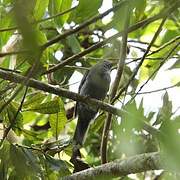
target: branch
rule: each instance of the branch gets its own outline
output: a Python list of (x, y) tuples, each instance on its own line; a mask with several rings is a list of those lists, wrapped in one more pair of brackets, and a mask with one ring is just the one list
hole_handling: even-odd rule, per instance
[[(163, 60), (164, 61), (161, 61), (159, 65), (149, 77), (145, 82), (145, 84), (144, 82), (142, 86), (141, 84), (141, 86), (134, 96), (132, 98), (133, 100), (136, 96), (143, 88), (149, 81), (149, 80), (153, 78), (154, 75), (155, 77), (155, 75), (164, 64), (166, 61), (173, 53), (176, 49), (177, 48), (179, 47), (180, 43), (180, 42), (178, 43), (176, 43), (174, 47), (173, 45), (173, 47), (167, 55)], [(178, 84), (177, 82), (176, 86)]]
[[(173, 85), (166, 87), (162, 88), (149, 91), (139, 92), (137, 92), (137, 95), (147, 94), (160, 92), (161, 91), (165, 91), (172, 88), (176, 87), (180, 84), (180, 80), (179, 82), (174, 85)], [(127, 93), (130, 95), (134, 95), (136, 93)]]
[(27, 50), (19, 50), (21, 51), (16, 51), (8, 52), (0, 53), (0, 57), (11, 56), (12, 55), (16, 55), (24, 53), (27, 53), (29, 51)]
[[(0, 69), (0, 78), (5, 79), (3, 80), (8, 80), (12, 82), (19, 83), (27, 86), (30, 87), (50, 93), (60, 96), (61, 96), (77, 101), (83, 102), (91, 106), (102, 109), (103, 110), (118, 116), (122, 115), (122, 113), (128, 113), (127, 111), (116, 108), (111, 105), (95, 99), (87, 97), (82, 96), (78, 94), (67, 90), (62, 88), (58, 88), (51, 85), (46, 84), (31, 78), (28, 82), (29, 83), (25, 82), (26, 78), (26, 77), (23, 76), (12, 72), (5, 71)], [(142, 121), (143, 125), (145, 130), (151, 134), (158, 134), (161, 132), (157, 129), (156, 129), (150, 125), (145, 122)]]
[(116, 96), (112, 101), (113, 102), (115, 102), (127, 88), (129, 87), (130, 83), (131, 83), (138, 72), (145, 59), (148, 54), (150, 49), (156, 40), (158, 36), (161, 31), (164, 24), (167, 18), (167, 14), (162, 20), (160, 25), (159, 26), (152, 39), (146, 50), (146, 51), (140, 61), (140, 62), (134, 70), (129, 80), (121, 89)]
[[(132, 8), (127, 7), (130, 6), (127, 4), (125, 8), (126, 12), (124, 27), (124, 29), (122, 37), (121, 47), (120, 52), (120, 56), (118, 64), (117, 72), (114, 83), (113, 84), (112, 90), (110, 94), (110, 103), (115, 96), (117, 91), (117, 90), (119, 86), (119, 83), (121, 79), (123, 73), (126, 56), (127, 46), (127, 42), (128, 34), (127, 30), (129, 25), (130, 15)], [(108, 115), (105, 121), (103, 132), (101, 146), (101, 161), (102, 163), (106, 163), (107, 161), (107, 144), (109, 132), (112, 120), (112, 114), (108, 113)]]
[(63, 178), (61, 179), (66, 180), (78, 180), (76, 179), (86, 180), (97, 179), (101, 177), (107, 178), (109, 177), (110, 178), (122, 176), (127, 176), (125, 175), (136, 173), (140, 173), (145, 171), (154, 170), (159, 170), (163, 168), (160, 156), (160, 153), (156, 152), (152, 152), (154, 153), (149, 153), (141, 154), (134, 156), (121, 160), (119, 159), (109, 163), (98, 166), (97, 167), (88, 169), (74, 174)]
[(168, 42), (164, 44), (156, 50), (151, 52), (151, 53), (146, 56), (150, 56), (156, 53), (157, 53), (165, 48), (170, 45), (174, 43), (175, 43), (175, 42), (180, 40), (180, 35), (176, 37)]
[(101, 109), (109, 112), (116, 115), (121, 115), (124, 111), (114, 107), (113, 106), (98, 100), (91, 98), (79, 95), (78, 93), (75, 93), (67, 90), (63, 88), (58, 88), (51, 85), (46, 84), (31, 78), (28, 83), (26, 81), (25, 83), (26, 77), (12, 72), (5, 71), (0, 69), (0, 78), (5, 79), (3, 80), (8, 80), (12, 82), (23, 84), (24, 84), (27, 86), (40, 90), (51, 93), (56, 95), (61, 96), (77, 101), (83, 102), (91, 106), (100, 108)]
[(89, 19), (83, 23), (79, 25), (79, 26), (74, 29), (72, 29), (68, 31), (63, 34), (61, 34), (57, 36), (53, 39), (43, 45), (42, 44), (42, 49), (45, 49), (50, 46), (54, 44), (55, 43), (56, 43), (70, 35), (75, 33), (82, 29), (99, 20), (100, 19), (101, 19), (110, 13), (110, 12), (118, 10), (126, 1), (124, 0), (122, 1), (121, 1), (118, 3), (113, 7), (103, 13)]
[[(122, 36), (123, 32), (119, 32), (109, 38), (106, 39), (100, 42), (95, 44), (81, 52), (70, 57), (64, 60), (60, 63), (51, 68), (42, 74), (47, 74), (55, 71), (74, 61), (78, 61), (82, 57), (89, 53), (94, 52), (92, 51), (96, 50), (104, 45), (109, 42), (121, 36)], [(162, 12), (154, 16), (139, 22), (129, 27), (127, 31), (128, 31), (128, 33), (132, 32), (138, 29), (138, 28), (142, 28), (142, 27), (151, 23), (166, 16), (170, 13), (176, 9), (180, 6), (180, 3), (176, 2), (174, 5), (167, 10), (165, 10)], [(62, 37), (58, 40), (60, 40), (68, 36), (70, 34), (66, 34), (66, 33), (61, 35)]]

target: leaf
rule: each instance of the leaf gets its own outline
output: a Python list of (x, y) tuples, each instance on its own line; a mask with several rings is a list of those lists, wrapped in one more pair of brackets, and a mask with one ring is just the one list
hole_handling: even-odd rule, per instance
[(33, 171), (33, 167), (31, 166), (30, 165), (26, 158), (26, 157), (21, 148), (17, 148), (17, 147), (11, 144), (10, 147), (10, 158), (12, 162), (12, 164), (13, 164), (16, 171), (16, 173), (18, 176), (19, 177), (24, 178), (28, 176), (30, 176), (36, 172)]
[(44, 100), (47, 95), (43, 93), (39, 92), (35, 92), (35, 93), (30, 94), (26, 96), (26, 99), (28, 99), (24, 102), (23, 107), (23, 108), (27, 109), (25, 108), (31, 107), (37, 105), (38, 105)]
[(59, 111), (59, 112), (55, 114), (51, 114), (49, 120), (51, 128), (51, 132), (52, 131), (54, 136), (57, 138), (59, 134), (64, 128), (67, 121), (66, 112), (64, 108), (64, 104), (62, 100), (61, 101), (61, 97), (60, 99), (59, 97), (55, 99), (58, 101), (60, 110)]
[(58, 100), (55, 100), (47, 102), (40, 104), (36, 104), (32, 106), (29, 108), (25, 109), (25, 111), (32, 111), (44, 114), (51, 114), (58, 113), (60, 111), (60, 107), (59, 102)]
[(21, 1), (16, 1), (14, 7), (14, 11), (16, 20), (23, 37), (23, 41), (26, 48), (32, 52), (34, 52), (35, 58), (39, 50), (38, 45), (37, 36), (34, 30), (34, 29), (30, 23), (28, 17), (28, 11), (31, 11), (32, 7), (30, 6), (34, 6), (33, 3), (26, 3), (24, 6), (24, 3), (20, 0)]
[[(16, 130), (17, 130), (16, 127), (20, 127), (21, 128), (23, 124), (23, 116), (20, 111), (19, 113), (18, 111), (18, 113), (17, 117), (15, 117), (17, 113), (18, 110), (13, 104), (12, 102), (11, 104), (9, 104), (6, 111), (7, 111), (7, 114), (9, 122), (8, 123), (13, 125), (13, 129)], [(19, 132), (17, 131), (16, 131), (17, 133)]]
[(48, 155), (46, 155), (46, 160), (47, 160), (46, 162), (49, 168), (53, 171), (58, 171), (60, 175), (60, 177), (65, 176), (70, 174), (70, 172), (65, 162), (64, 161), (55, 159)]
[(36, 0), (36, 4), (34, 9), (34, 13), (33, 14), (35, 19), (38, 20), (42, 19), (42, 18), (45, 14), (45, 12), (49, 2), (49, 0)]
[(68, 44), (71, 48), (73, 53), (76, 54), (80, 52), (81, 51), (81, 47), (75, 35), (72, 35), (67, 37), (67, 42)]
[(172, 103), (169, 99), (168, 93), (166, 92), (163, 97), (163, 104), (159, 111), (157, 115), (156, 120), (153, 124), (154, 125), (160, 124), (162, 122), (170, 119), (172, 115)]
[(180, 60), (179, 59), (169, 68), (167, 69), (169, 70), (177, 68), (180, 68)]
[[(71, 8), (72, 2), (72, 0), (49, 0), (49, 4), (48, 8), (51, 16), (52, 16), (65, 11)], [(68, 19), (71, 13), (70, 11), (69, 13), (67, 13), (63, 15), (59, 16), (54, 19), (55, 23), (60, 27), (62, 27), (64, 24)]]
[(166, 119), (168, 120), (164, 121), (163, 122), (160, 128), (161, 132), (161, 134), (159, 134), (158, 139), (161, 143), (160, 144), (161, 152), (163, 153), (163, 157), (167, 157), (164, 159), (169, 169), (171, 169), (174, 171), (179, 172), (180, 164), (180, 156), (179, 151), (180, 153), (180, 135), (178, 132), (177, 121), (175, 124), (173, 120)]
[(34, 155), (31, 150), (23, 148), (22, 150), (24, 153), (29, 165), (30, 165), (33, 170), (34, 173), (35, 171), (38, 175), (38, 173), (42, 173), (41, 170), (41, 169), (38, 158), (36, 158), (38, 157)]
[[(125, 105), (123, 109), (127, 112), (125, 112), (122, 115), (122, 125), (128, 130), (130, 130), (134, 128), (137, 129), (141, 128), (142, 124), (142, 121), (147, 119), (146, 118), (144, 115), (144, 111), (142, 107), (142, 106), (141, 104), (139, 110), (136, 106), (136, 104), (134, 100), (133, 102), (129, 102)], [(142, 105), (142, 100), (141, 103)]]
[(97, 15), (98, 14), (99, 14), (98, 10), (101, 6), (102, 4), (102, 0), (79, 0), (79, 2), (78, 6), (73, 12), (71, 15), (71, 16), (70, 20), (75, 22), (77, 23), (81, 23), (86, 20), (87, 20), (93, 16)]
[(0, 160), (1, 158), (0, 165), (0, 179), (6, 179), (6, 175), (8, 172), (8, 168), (9, 168), (11, 164), (10, 163), (10, 158), (9, 154), (10, 148), (10, 144), (5, 140), (3, 143), (2, 147), (0, 149)]
[[(167, 30), (165, 34), (164, 33), (163, 38), (161, 42), (162, 45), (168, 42), (169, 41), (170, 41), (178, 36), (179, 36), (179, 30), (175, 29), (176, 30), (169, 30), (167, 27)], [(172, 24), (171, 26), (173, 27)]]
[(133, 6), (135, 9), (135, 13), (136, 21), (137, 21), (141, 20), (144, 15), (144, 13), (146, 6), (146, 0), (135, 0), (133, 4)]
[(102, 114), (101, 114), (95, 119), (93, 124), (91, 126), (91, 130), (90, 131), (94, 133), (99, 131), (99, 130), (103, 125), (105, 117), (106, 119), (106, 114), (104, 113)]

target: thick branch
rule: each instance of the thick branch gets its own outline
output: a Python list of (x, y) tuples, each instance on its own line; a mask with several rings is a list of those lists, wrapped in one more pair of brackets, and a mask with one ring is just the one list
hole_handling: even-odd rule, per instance
[[(91, 106), (97, 107), (101, 109), (109, 112), (116, 115), (121, 115), (123, 111), (108, 104), (98, 100), (91, 98), (82, 96), (78, 94), (67, 90), (63, 88), (58, 88), (51, 85), (49, 85), (33, 79), (30, 79), (28, 83), (26, 85), (33, 88), (47, 92), (60, 96), (66, 97), (73, 100), (83, 102)], [(8, 80), (12, 82), (23, 84), (25, 83), (26, 77), (25, 77), (21, 75), (3, 70), (0, 69), (0, 78), (5, 79), (3, 80)]]
[[(67, 90), (62, 88), (58, 88), (51, 85), (49, 85), (33, 79), (30, 79), (28, 83), (26, 84), (29, 88), (30, 87), (50, 93), (60, 96), (61, 96), (77, 101), (83, 102), (91, 106), (97, 107), (103, 110), (118, 116), (122, 115), (122, 113), (129, 113), (125, 111), (114, 107), (111, 105), (95, 99), (87, 97), (82, 96), (78, 94)], [(24, 84), (26, 77), (23, 76), (15, 73), (3, 70), (0, 69), (0, 78), (5, 79), (3, 80), (8, 80), (12, 82), (23, 84)], [(160, 133), (158, 129), (156, 129), (148, 124), (142, 121), (143, 125), (145, 130), (151, 134), (158, 134)]]
[(92, 168), (79, 172), (67, 177), (63, 178), (63, 180), (79, 180), (77, 179), (86, 180), (96, 179), (99, 177), (113, 178), (114, 177), (125, 176), (129, 174), (136, 173), (138, 173), (151, 170), (157, 170), (162, 169), (162, 163), (160, 157), (160, 153), (156, 152), (152, 153), (147, 153), (134, 156), (128, 158), (123, 160), (116, 160), (112, 162), (101, 165), (94, 168)]

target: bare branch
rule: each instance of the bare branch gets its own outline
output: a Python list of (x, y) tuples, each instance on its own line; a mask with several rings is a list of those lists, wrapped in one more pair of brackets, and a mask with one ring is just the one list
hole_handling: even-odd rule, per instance
[(66, 97), (73, 100), (83, 102), (91, 106), (98, 107), (103, 110), (110, 112), (113, 114), (120, 115), (123, 111), (108, 104), (98, 100), (91, 98), (82, 96), (78, 94), (67, 90), (63, 88), (58, 88), (33, 79), (32, 78), (27, 82), (25, 81), (27, 77), (11, 72), (5, 71), (0, 69), (0, 78), (11, 81), (12, 82), (19, 83), (24, 85), (24, 84), (30, 87), (47, 92), (60, 96)]
[(176, 49), (178, 46), (179, 48), (180, 42), (178, 43), (175, 44), (175, 45), (168, 54), (159, 65), (149, 77), (145, 82), (139, 89), (135, 95), (133, 96), (131, 100), (133, 100), (136, 96), (149, 81), (151, 78), (152, 80), (152, 78), (158, 71), (163, 65), (166, 61)]
[(161, 23), (158, 28), (151, 41), (149, 45), (148, 46), (146, 51), (141, 59), (140, 63), (137, 66), (133, 72), (129, 80), (121, 89), (116, 96), (112, 101), (113, 102), (115, 102), (121, 95), (128, 87), (138, 72), (146, 57), (149, 52), (150, 49), (156, 40), (158, 36), (161, 31), (164, 24), (167, 18), (167, 16), (165, 16), (161, 22)]
[[(124, 68), (126, 56), (127, 46), (127, 42), (128, 34), (127, 30), (129, 25), (130, 15), (132, 8), (129, 8), (127, 3), (126, 8), (126, 17), (124, 25), (124, 29), (122, 37), (121, 47), (120, 50), (120, 56), (118, 65), (117, 72), (114, 83), (113, 84), (112, 90), (110, 94), (110, 103), (115, 96), (117, 91), (117, 90), (119, 86), (119, 83), (121, 79)], [(105, 121), (105, 122), (103, 130), (102, 140), (101, 147), (101, 161), (102, 163), (106, 163), (107, 161), (107, 144), (110, 127), (112, 119), (112, 114), (108, 113), (108, 115)]]
[(152, 152), (154, 153), (149, 153), (141, 154), (124, 159), (123, 160), (119, 159), (112, 162), (108, 163), (92, 168), (73, 174), (73, 175), (62, 178), (64, 180), (79, 180), (77, 179), (86, 180), (92, 180), (104, 177), (112, 179), (111, 178), (122, 176), (125, 176), (129, 174), (139, 173), (142, 172), (152, 170), (158, 170), (163, 168), (162, 164), (163, 164), (161, 159), (160, 157), (160, 153), (156, 152)]

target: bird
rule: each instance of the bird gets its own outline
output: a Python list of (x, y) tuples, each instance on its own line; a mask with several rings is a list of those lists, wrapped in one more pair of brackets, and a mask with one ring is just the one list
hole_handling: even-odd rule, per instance
[[(106, 60), (103, 61), (98, 63), (85, 73), (80, 83), (78, 91), (80, 95), (81, 95), (103, 101), (105, 98), (109, 89), (110, 84), (111, 80), (110, 74), (112, 66), (112, 63)], [(78, 119), (73, 139), (73, 150), (71, 160), (71, 162), (78, 157), (82, 157), (79, 150), (81, 146), (82, 148), (83, 142), (84, 142), (86, 133), (87, 133), (90, 122), (94, 119), (98, 111), (98, 108), (91, 107), (86, 104), (82, 102), (78, 102), (76, 103), (75, 112), (75, 116), (78, 116)]]

